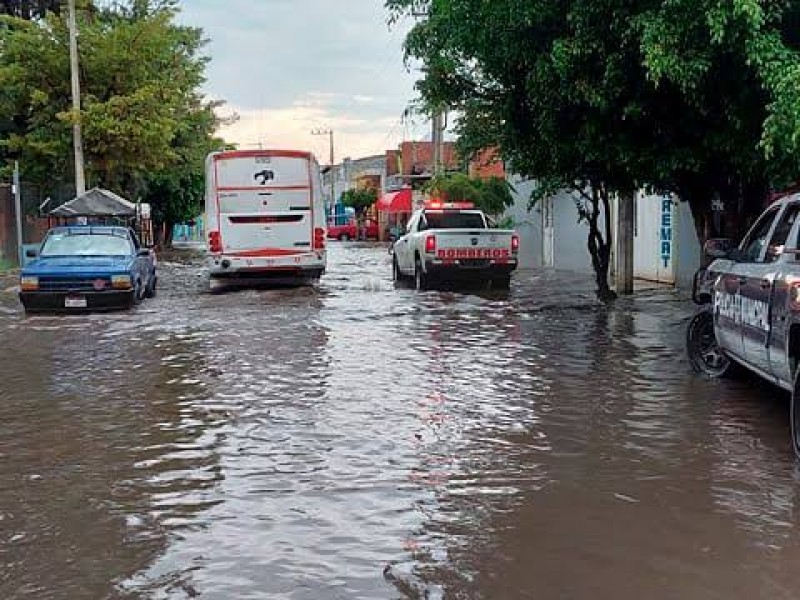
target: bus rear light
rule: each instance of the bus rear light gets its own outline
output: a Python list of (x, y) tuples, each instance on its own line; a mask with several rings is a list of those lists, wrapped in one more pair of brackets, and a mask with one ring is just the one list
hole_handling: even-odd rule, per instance
[(517, 254), (519, 250), (520, 243), (519, 236), (515, 234), (513, 234), (511, 240), (511, 247), (512, 253)]
[(425, 252), (428, 254), (434, 254), (436, 251), (436, 239), (435, 235), (428, 235), (425, 240)]
[(325, 241), (326, 233), (324, 228), (319, 227), (314, 229), (314, 242), (313, 246), (315, 250), (323, 250), (325, 247)]
[(219, 231), (211, 231), (209, 234), (209, 251), (216, 254), (222, 252), (222, 247), (221, 236)]

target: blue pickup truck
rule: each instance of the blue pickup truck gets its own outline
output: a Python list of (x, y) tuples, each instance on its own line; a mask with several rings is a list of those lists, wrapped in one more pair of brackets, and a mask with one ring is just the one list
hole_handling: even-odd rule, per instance
[(29, 252), (28, 257), (33, 259), (20, 273), (20, 299), (26, 311), (59, 311), (126, 308), (138, 303), (144, 298), (155, 296), (157, 282), (155, 253), (141, 245), (134, 231), (126, 227), (112, 226), (68, 226), (54, 228), (49, 231), (38, 251)]

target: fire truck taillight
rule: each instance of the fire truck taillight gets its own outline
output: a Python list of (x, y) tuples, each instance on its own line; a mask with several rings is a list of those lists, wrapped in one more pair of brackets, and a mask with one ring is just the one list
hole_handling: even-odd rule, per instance
[(513, 234), (511, 240), (511, 249), (513, 254), (517, 254), (519, 250), (520, 243), (519, 236), (515, 234)]
[(210, 231), (209, 234), (209, 242), (208, 246), (211, 253), (221, 253), (222, 249), (221, 236), (219, 231)]
[(436, 251), (436, 239), (435, 235), (427, 235), (425, 242), (425, 252), (428, 254), (434, 254)]

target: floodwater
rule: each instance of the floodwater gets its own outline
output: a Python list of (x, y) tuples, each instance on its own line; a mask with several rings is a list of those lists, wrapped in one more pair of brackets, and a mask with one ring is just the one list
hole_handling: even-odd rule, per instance
[(0, 598), (66, 599), (133, 598), (283, 599), (481, 598), (592, 599), (796, 598), (800, 595), (800, 484), (789, 441), (787, 396), (753, 378), (711, 383), (691, 373), (683, 354), (683, 331), (693, 309), (686, 300), (670, 292), (649, 290), (609, 311), (595, 303), (588, 277), (544, 272), (520, 273), (506, 297), (393, 288), (385, 247), (333, 244), (329, 270), (318, 290), (245, 291), (223, 295), (204, 294), (202, 266), (191, 257), (161, 265), (160, 295), (127, 314), (25, 318), (12, 292), (0, 290)]

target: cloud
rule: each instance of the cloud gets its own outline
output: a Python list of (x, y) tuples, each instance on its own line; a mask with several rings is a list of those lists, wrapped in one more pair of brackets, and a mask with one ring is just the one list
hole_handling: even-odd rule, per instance
[(402, 42), (410, 24), (406, 23), (390, 30), (386, 22), (388, 15), (381, 0), (225, 0), (183, 0), (181, 22), (203, 28), (210, 41), (207, 51), (211, 60), (205, 90), (208, 96), (225, 100), (228, 104), (226, 111), (235, 110), (242, 119), (220, 132), (227, 140), (245, 145), (263, 143), (313, 149), (327, 163), (327, 144), (319, 137), (310, 136), (309, 132), (316, 127), (332, 128), (336, 133), (337, 158), (379, 153), (396, 145), (410, 129), (400, 124), (401, 114), (415, 96), (413, 86), (417, 74), (408, 73), (403, 62)]
[(333, 113), (323, 106), (305, 105), (299, 103), (293, 106), (281, 108), (252, 109), (228, 106), (222, 109), (221, 114), (228, 115), (234, 111), (240, 117), (234, 124), (223, 126), (219, 133), (227, 141), (237, 143), (243, 148), (265, 147), (310, 150), (316, 154), (322, 164), (329, 163), (329, 145), (328, 136), (313, 135), (312, 130), (316, 128), (330, 129), (334, 130), (334, 143), (337, 162), (346, 157), (359, 157), (384, 153), (388, 149), (395, 147), (402, 141), (403, 131), (391, 117), (365, 118), (353, 113)]

